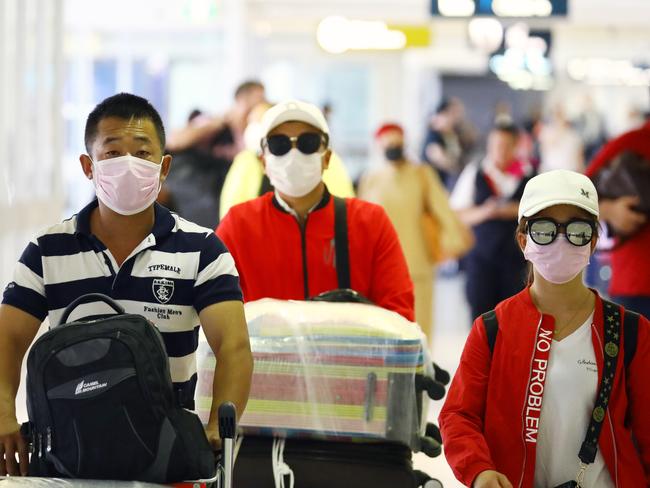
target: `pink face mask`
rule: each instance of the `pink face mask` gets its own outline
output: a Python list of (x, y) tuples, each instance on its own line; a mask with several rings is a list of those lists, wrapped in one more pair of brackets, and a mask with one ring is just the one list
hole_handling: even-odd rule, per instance
[(99, 200), (112, 210), (122, 215), (134, 215), (148, 208), (156, 199), (160, 190), (160, 173), (162, 164), (158, 164), (129, 155), (118, 157), (93, 162), (93, 181)]
[(576, 246), (568, 242), (563, 234), (558, 236), (551, 244), (545, 245), (536, 244), (530, 237), (528, 237), (524, 253), (525, 258), (533, 264), (536, 271), (546, 280), (555, 284), (563, 284), (568, 282), (575, 278), (588, 264), (590, 259), (591, 249), (591, 245)]

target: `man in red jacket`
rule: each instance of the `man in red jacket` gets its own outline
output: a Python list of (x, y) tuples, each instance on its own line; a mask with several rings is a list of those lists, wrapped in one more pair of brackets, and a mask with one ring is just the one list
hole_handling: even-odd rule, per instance
[[(322, 173), (328, 166), (330, 155), (328, 125), (320, 110), (311, 104), (298, 101), (289, 101), (277, 105), (267, 111), (262, 121), (263, 132), (262, 147), (265, 170), (275, 191), (231, 208), (217, 229), (217, 233), (233, 255), (239, 274), (245, 302), (267, 297), (282, 299), (305, 299), (338, 288), (333, 198), (322, 181)], [(345, 199), (349, 256), (350, 287), (380, 306), (399, 313), (409, 320), (414, 320), (414, 300), (413, 287), (405, 259), (394, 228), (381, 207), (355, 198)]]
[[(625, 236), (624, 240), (612, 250), (612, 278), (610, 284), (609, 293), (615, 301), (650, 318), (650, 252), (650, 225), (646, 215), (637, 211), (635, 207), (639, 202), (639, 195), (620, 197), (616, 199), (601, 199), (600, 206), (601, 217), (620, 236)], [(620, 154), (626, 151), (637, 153), (650, 162), (650, 116), (642, 127), (624, 134), (606, 144), (594, 158), (585, 173), (594, 180), (599, 172)]]

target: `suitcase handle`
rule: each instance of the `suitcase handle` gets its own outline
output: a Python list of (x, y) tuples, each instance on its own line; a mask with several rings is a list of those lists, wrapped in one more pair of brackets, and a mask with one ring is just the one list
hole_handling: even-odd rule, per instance
[(62, 314), (59, 326), (65, 324), (73, 310), (82, 304), (95, 301), (102, 301), (108, 305), (119, 314), (125, 314), (125, 310), (123, 307), (110, 297), (104, 294), (98, 293), (91, 293), (80, 296), (67, 306)]
[(218, 409), (219, 434), (222, 440), (223, 457), (222, 455), (223, 477), (219, 488), (232, 488), (232, 480), (234, 460), (234, 439), (236, 435), (236, 430), (237, 422), (235, 405), (228, 401), (221, 404)]

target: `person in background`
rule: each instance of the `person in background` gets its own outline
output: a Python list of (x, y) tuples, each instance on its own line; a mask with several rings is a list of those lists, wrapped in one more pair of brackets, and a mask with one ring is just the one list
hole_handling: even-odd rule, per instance
[(585, 160), (590, 161), (605, 142), (605, 130), (603, 117), (597, 108), (592, 95), (586, 94), (583, 99), (583, 106), (576, 121), (576, 127), (584, 146)]
[(360, 198), (380, 205), (384, 208), (395, 228), (405, 255), (415, 292), (415, 312), (416, 320), (426, 334), (430, 344), (433, 336), (433, 287), (435, 276), (435, 267), (429, 255), (422, 220), (425, 213), (431, 214), (439, 224), (439, 236), (442, 247), (450, 252), (463, 246), (463, 240), (469, 233), (449, 206), (448, 195), (437, 174), (427, 165), (414, 163), (407, 158), (404, 149), (404, 131), (400, 125), (391, 123), (382, 125), (375, 133), (375, 139), (383, 154), (383, 163), (380, 168), (366, 173), (361, 178), (358, 194)]
[[(167, 184), (163, 183), (158, 196), (156, 202), (164, 206), (173, 212), (178, 213), (174, 199), (170, 190), (169, 189)], [(188, 116), (188, 123), (191, 123), (193, 120), (202, 115), (202, 111), (199, 109), (193, 109)]]
[(468, 165), (461, 175), (450, 199), (450, 204), (458, 213), (461, 220), (473, 229), (476, 243), (465, 259), (466, 282), (466, 293), (473, 318), (495, 307), (497, 303), (521, 290), (524, 284), (525, 262), (512, 236), (517, 226), (517, 210), (524, 186), (533, 173), (532, 167), (526, 162), (517, 159), (516, 152), (518, 145), (519, 130), (510, 120), (500, 119), (488, 135), (486, 155), (482, 161)]
[[(252, 109), (248, 119), (248, 124), (244, 133), (244, 139), (246, 148), (237, 155), (226, 177), (221, 195), (220, 212), (220, 218), (224, 217), (230, 208), (240, 203), (256, 198), (273, 189), (268, 177), (264, 173), (264, 166), (261, 158), (262, 150), (261, 144), (262, 136), (261, 120), (264, 114), (272, 105), (267, 102), (262, 102)], [(332, 152), (329, 165), (323, 174), (323, 180), (326, 185), (333, 195), (341, 197), (354, 197), (354, 191), (352, 182), (342, 161), (336, 153)]]
[(172, 133), (167, 142), (167, 148), (174, 152), (182, 151), (191, 147), (204, 145), (213, 157), (231, 161), (237, 153), (243, 149), (244, 145), (243, 138), (248, 116), (253, 107), (265, 101), (265, 93), (264, 86), (261, 82), (254, 80), (249, 80), (240, 84), (235, 90), (233, 106), (222, 116), (209, 116), (203, 113), (194, 111), (188, 122), (187, 126)]
[[(129, 313), (143, 315), (160, 330), (169, 357), (171, 376), (180, 405), (193, 409), (197, 374), (195, 357), (200, 326), (219, 362), (213, 385), (213, 403), (206, 431), (214, 446), (219, 442), (217, 408), (225, 400), (234, 401), (239, 417), (243, 413), (249, 394), (253, 364), (237, 271), (232, 256), (213, 232), (181, 218), (154, 202), (159, 190), (169, 173), (172, 157), (164, 153), (165, 131), (159, 114), (146, 99), (122, 92), (104, 100), (88, 116), (85, 132), (86, 153), (80, 156), (81, 169), (94, 186), (98, 197), (73, 217), (42, 231), (27, 247), (17, 263), (13, 280), (5, 289), (0, 307), (0, 476), (27, 474), (27, 448), (16, 419), (15, 403), (23, 357), (43, 321), (48, 318), (51, 327), (58, 324), (65, 308), (76, 299), (88, 293), (102, 293), (114, 299)], [(85, 305), (85, 315), (96, 316), (112, 312), (101, 301)]]
[[(647, 373), (650, 368), (650, 322), (641, 316), (635, 331), (623, 307), (608, 303), (583, 284), (583, 272), (595, 248), (598, 237), (599, 198), (591, 181), (584, 175), (564, 170), (555, 170), (535, 176), (527, 184), (520, 203), (516, 233), (517, 246), (530, 263), (531, 275), (526, 289), (498, 304), (493, 314), (477, 318), (468, 337), (455, 375), (439, 418), (446, 458), (457, 478), (466, 486), (489, 488), (582, 486), (591, 488), (646, 487), (650, 481), (650, 417), (646, 411), (650, 396)], [(567, 484), (578, 479), (582, 484)]]
[(445, 186), (449, 189), (453, 188), (457, 178), (462, 169), (462, 148), (460, 139), (456, 131), (456, 126), (462, 117), (462, 106), (457, 99), (449, 99), (445, 98), (440, 103), (431, 119), (428, 127), (422, 152), (422, 160), (431, 165), (438, 173)]
[[(328, 125), (322, 113), (316, 106), (301, 101), (293, 100), (278, 104), (267, 111), (262, 118), (262, 162), (275, 191), (231, 208), (215, 231), (233, 255), (240, 277), (245, 302), (268, 297), (287, 300), (302, 300), (339, 288), (336, 258), (335, 223), (335, 200), (323, 181), (323, 172), (328, 166), (331, 156)], [(377, 305), (399, 313), (410, 321), (414, 320), (414, 303), (413, 286), (396, 232), (382, 207), (354, 198), (342, 199), (347, 217), (347, 245), (349, 252), (350, 287)]]
[(528, 107), (528, 113), (522, 124), (522, 131), (520, 138), (518, 154), (518, 158), (529, 162), (536, 170), (539, 168), (540, 160), (539, 134), (542, 128), (542, 105), (534, 104)]
[[(637, 210), (641, 195), (630, 195), (612, 199), (601, 199), (600, 205), (601, 217), (621, 240), (611, 251), (612, 276), (609, 288), (609, 292), (613, 299), (627, 307), (650, 318), (650, 244), (650, 226), (647, 215)], [(597, 180), (600, 172), (604, 169), (618, 156), (627, 151), (639, 154), (650, 164), (650, 114), (648, 114), (645, 124), (610, 141), (601, 149), (591, 162), (586, 173), (590, 178)], [(646, 188), (650, 182), (645, 182)]]
[(585, 168), (583, 143), (578, 133), (571, 125), (567, 117), (561, 104), (558, 104), (554, 107), (550, 121), (543, 125), (539, 134), (540, 152), (540, 162), (539, 171), (540, 173), (556, 169), (563, 169), (580, 172), (584, 172)]
[(220, 197), (225, 178), (234, 158), (244, 147), (244, 131), (250, 111), (265, 99), (264, 87), (260, 82), (252, 80), (240, 84), (234, 93), (234, 104), (223, 116), (209, 116), (201, 113), (192, 118), (185, 127), (172, 133), (167, 143), (167, 148), (175, 157), (175, 169), (166, 182), (179, 215), (201, 225), (212, 227), (218, 222)]

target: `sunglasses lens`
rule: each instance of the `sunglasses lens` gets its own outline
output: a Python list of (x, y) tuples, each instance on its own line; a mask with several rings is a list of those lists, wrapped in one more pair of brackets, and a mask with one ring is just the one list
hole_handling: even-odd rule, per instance
[(537, 220), (529, 224), (529, 234), (533, 241), (534, 242), (539, 245), (548, 245), (555, 239), (557, 232), (557, 228), (554, 222), (547, 220)]
[(297, 147), (302, 153), (307, 154), (312, 154), (318, 151), (321, 145), (321, 135), (317, 133), (303, 133), (298, 137), (297, 142)]
[(267, 137), (267, 144), (269, 152), (273, 155), (277, 156), (281, 156), (287, 154), (291, 149), (292, 145), (290, 140), (288, 136), (279, 134)]
[(587, 222), (579, 221), (575, 221), (568, 224), (566, 230), (567, 239), (573, 244), (577, 246), (583, 246), (591, 242), (593, 235), (593, 227)]

